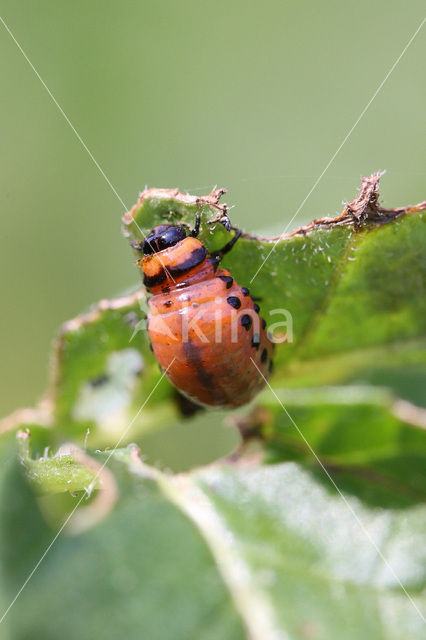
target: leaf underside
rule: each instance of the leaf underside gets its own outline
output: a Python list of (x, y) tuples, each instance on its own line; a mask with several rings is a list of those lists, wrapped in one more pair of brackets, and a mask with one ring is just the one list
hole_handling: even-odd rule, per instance
[[(12, 637), (54, 638), (59, 625), (62, 638), (91, 637), (116, 638), (118, 628), (128, 639), (146, 637), (151, 639), (222, 638), (269, 638), (367, 639), (388, 638), (415, 639), (424, 637), (424, 625), (420, 613), (426, 613), (424, 593), (426, 578), (424, 543), (426, 509), (415, 504), (398, 508), (373, 507), (346, 492), (339, 494), (318, 470), (297, 461), (261, 466), (223, 464), (172, 477), (140, 462), (134, 447), (108, 455), (107, 471), (113, 473), (117, 502), (86, 530), (75, 533), (70, 528), (71, 520), (9, 614), (7, 622)], [(9, 601), (50, 542), (57, 528), (46, 523), (46, 512), (52, 512), (52, 505), (34, 495), (34, 488), (25, 478), (23, 467), (11, 458), (2, 470), (1, 537), (3, 556), (3, 592)], [(91, 505), (96, 512), (96, 498), (112, 487), (101, 489)], [(107, 454), (94, 454), (103, 463)]]

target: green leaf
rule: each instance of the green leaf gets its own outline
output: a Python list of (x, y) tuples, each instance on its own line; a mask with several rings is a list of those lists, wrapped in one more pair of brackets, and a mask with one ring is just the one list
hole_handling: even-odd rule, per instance
[[(336, 493), (327, 481), (322, 481), (310, 471), (293, 462), (266, 467), (234, 469), (212, 467), (195, 475), (194, 481), (210, 501), (199, 508), (221, 519), (223, 529), (231, 540), (233, 552), (247, 570), (253, 588), (261, 593), (271, 615), (271, 628), (278, 631), (265, 637), (286, 637), (299, 640), (309, 638), (328, 639), (413, 639), (423, 637), (424, 623), (418, 610), (426, 611), (424, 592), (426, 581), (426, 567), (424, 551), (424, 531), (426, 523), (425, 507), (414, 507), (401, 510), (368, 508), (349, 495)], [(195, 513), (198, 520), (206, 522), (208, 513)]]
[[(290, 462), (259, 467), (246, 461), (238, 465), (217, 465), (172, 478), (140, 462), (134, 448), (98, 457), (112, 477), (92, 500), (93, 508), (103, 491), (110, 495), (109, 509), (75, 532), (67, 525), (11, 609), (6, 619), (11, 637), (57, 638), (72, 639), (78, 637), (115, 638), (119, 632), (127, 638), (229, 638), (317, 640), (375, 640), (379, 638), (414, 640), (423, 638), (424, 624), (418, 611), (425, 610), (426, 562), (424, 551), (425, 507), (381, 508), (366, 506), (348, 493), (338, 494), (326, 478), (300, 463)], [(42, 515), (47, 510), (30, 488), (23, 468), (10, 460), (2, 469), (2, 491), (0, 527), (3, 590), (7, 601), (11, 600), (55, 534)]]
[[(97, 501), (102, 491), (92, 499), (92, 515), (86, 514), (92, 526), (77, 533), (72, 529), (72, 519), (59, 537), (8, 614), (4, 623), (12, 638), (68, 639), (85, 638), (116, 639), (119, 635), (128, 639), (179, 640), (200, 636), (209, 640), (228, 638), (238, 640), (244, 637), (242, 625), (230, 596), (220, 576), (211, 552), (194, 524), (164, 495), (157, 483), (151, 477), (127, 472), (122, 462), (111, 461), (113, 480), (104, 491), (113, 495), (108, 512), (96, 517)], [(2, 589), (7, 606), (53, 539), (58, 528), (49, 526), (43, 515), (47, 508), (35, 496), (16, 460), (2, 467), (0, 531)], [(120, 499), (114, 501), (115, 490)]]
[(374, 506), (402, 507), (426, 501), (426, 412), (406, 402), (397, 399), (386, 389), (363, 387), (325, 387), (317, 390), (280, 390), (265, 394), (259, 407), (243, 416), (234, 417), (234, 421), (240, 430), (245, 444), (241, 453), (254, 441), (261, 444), (264, 462), (295, 460), (314, 470), (320, 462), (341, 488)]
[(46, 494), (62, 492), (71, 492), (85, 490), (88, 495), (99, 486), (94, 471), (87, 468), (84, 464), (78, 463), (78, 450), (70, 448), (61, 448), (55, 456), (49, 456), (47, 451), (45, 456), (41, 458), (32, 458), (30, 452), (30, 430), (18, 432), (17, 436), (20, 460), (33, 487), (42, 494)]
[[(113, 301), (105, 301), (96, 306), (87, 314), (79, 317), (64, 325), (57, 341), (54, 359), (53, 397), (55, 422), (63, 436), (82, 439), (89, 428), (91, 445), (115, 442), (159, 380), (160, 375), (158, 366), (150, 350), (145, 327), (146, 308), (144, 293), (139, 292)], [(144, 431), (154, 427), (157, 419), (168, 420), (174, 415), (173, 407), (164, 406), (164, 397), (170, 394), (170, 386), (165, 379), (157, 389), (149, 405), (140, 416), (137, 422), (138, 429)], [(129, 439), (133, 438), (134, 432), (129, 432)], [(157, 412), (151, 411), (152, 407), (157, 408)]]

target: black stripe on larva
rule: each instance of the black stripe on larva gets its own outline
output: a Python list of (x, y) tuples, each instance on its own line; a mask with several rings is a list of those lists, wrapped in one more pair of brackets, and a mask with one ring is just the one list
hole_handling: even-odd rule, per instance
[(259, 313), (260, 309), (259, 305), (255, 303), (254, 305), (254, 309), (256, 313)]
[[(202, 245), (201, 247), (194, 249), (186, 259), (176, 266), (170, 266), (160, 269), (158, 273), (153, 276), (148, 276), (144, 275), (144, 283), (146, 287), (151, 288), (157, 286), (166, 281), (168, 276), (172, 277), (178, 277), (186, 273), (203, 262), (207, 255), (207, 249)], [(171, 289), (164, 287), (161, 291), (167, 292)]]
[(257, 333), (255, 333), (252, 340), (252, 346), (256, 348), (258, 351), (260, 344), (261, 340), (260, 339), (260, 335)]
[(242, 316), (241, 320), (241, 324), (248, 332), (251, 327), (252, 325), (252, 320), (250, 316), (251, 315), (246, 314)]
[(205, 247), (201, 246), (193, 250), (190, 254), (184, 261), (177, 265), (168, 267), (168, 270), (171, 276), (176, 276), (177, 277), (189, 271), (203, 262), (207, 255), (207, 251)]
[(265, 329), (266, 327), (266, 322), (262, 317), (262, 328)]
[(233, 282), (233, 278), (230, 276), (224, 275), (220, 275), (222, 276), (217, 276), (226, 284), (226, 288), (229, 289), (232, 287)]
[(261, 355), (261, 362), (264, 363), (267, 361), (268, 353), (267, 355), (267, 350), (264, 348)]
[(241, 307), (241, 301), (238, 297), (234, 296), (230, 296), (226, 298), (229, 305), (230, 304), (233, 308), (238, 309)]
[(160, 269), (158, 273), (152, 276), (150, 276), (144, 275), (143, 281), (145, 286), (149, 288), (160, 285), (160, 284), (166, 280), (166, 274), (163, 269)]
[(241, 291), (244, 296), (249, 296), (250, 292), (248, 288), (244, 287), (243, 288), (242, 286)]

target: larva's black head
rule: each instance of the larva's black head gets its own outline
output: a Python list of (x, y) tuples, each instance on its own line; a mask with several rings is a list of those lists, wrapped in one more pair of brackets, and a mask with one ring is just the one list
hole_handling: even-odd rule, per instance
[(175, 245), (186, 237), (186, 232), (183, 226), (179, 225), (161, 225), (154, 228), (145, 239), (143, 243), (143, 251), (144, 255), (156, 253), (162, 250)]

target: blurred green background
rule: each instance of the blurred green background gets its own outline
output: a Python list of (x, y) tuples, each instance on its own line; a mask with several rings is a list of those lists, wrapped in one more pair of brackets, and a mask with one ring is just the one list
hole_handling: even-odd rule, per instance
[[(282, 231), (422, 20), (425, 6), (421, 1), (288, 2), (267, 0), (263, 2), (136, 1), (105, 2), (4, 0), (1, 15), (127, 206), (131, 207), (143, 186), (175, 187), (198, 194), (207, 193), (215, 184), (229, 188), (226, 201), (233, 206), (232, 221), (243, 228)], [(111, 297), (138, 282), (138, 274), (119, 226), (124, 208), (81, 145), (4, 27), (0, 24), (1, 130), (0, 176), (1, 220), (0, 280), (2, 308), (0, 327), (1, 378), (0, 415), (34, 403), (46, 385), (49, 345), (59, 325), (102, 297)], [(355, 196), (360, 176), (378, 169), (388, 169), (382, 183), (383, 203), (394, 207), (424, 199), (424, 62), (426, 28), (420, 32), (292, 225), (296, 226), (315, 217), (340, 211), (342, 201)]]

